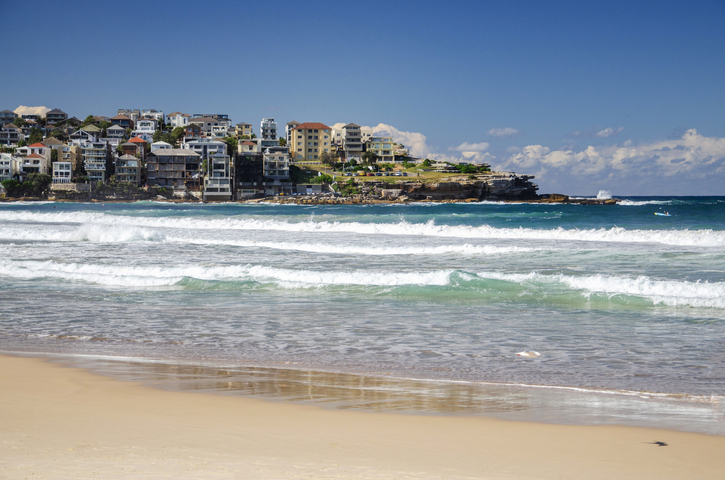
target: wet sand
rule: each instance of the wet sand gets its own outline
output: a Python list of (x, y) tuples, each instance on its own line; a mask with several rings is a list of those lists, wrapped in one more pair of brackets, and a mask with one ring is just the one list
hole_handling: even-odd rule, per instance
[(257, 479), (286, 478), (359, 479), (570, 478), (606, 479), (717, 478), (725, 471), (725, 437), (632, 427), (553, 425), (506, 421), (482, 417), (425, 416), (322, 409), (315, 406), (269, 402), (250, 398), (163, 390), (107, 378), (79, 369), (64, 367), (38, 359), (0, 356), (0, 478), (154, 478)]

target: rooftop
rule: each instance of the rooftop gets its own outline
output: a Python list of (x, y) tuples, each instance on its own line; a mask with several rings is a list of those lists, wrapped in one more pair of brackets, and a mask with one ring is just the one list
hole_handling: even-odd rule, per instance
[(293, 130), (298, 130), (321, 129), (326, 129), (330, 130), (328, 129), (332, 128), (322, 123), (310, 122), (305, 122), (293, 128)]
[(175, 149), (162, 149), (156, 150), (148, 155), (150, 156), (190, 156), (201, 157), (198, 153), (188, 149)]

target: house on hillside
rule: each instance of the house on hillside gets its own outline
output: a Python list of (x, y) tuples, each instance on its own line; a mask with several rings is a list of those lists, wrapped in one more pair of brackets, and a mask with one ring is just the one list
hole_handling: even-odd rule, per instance
[(129, 117), (123, 114), (119, 114), (111, 118), (110, 121), (113, 125), (117, 125), (125, 129), (134, 129), (134, 121)]
[(25, 136), (22, 132), (22, 130), (12, 123), (4, 124), (0, 130), (0, 145), (9, 146), (15, 146), (21, 141), (25, 141)]
[(9, 124), (14, 122), (16, 117), (17, 117), (13, 111), (7, 110), (4, 110), (0, 111), (0, 125), (2, 125)]
[(201, 162), (201, 155), (189, 149), (159, 149), (147, 155), (147, 182), (149, 186), (172, 188), (177, 192), (192, 191), (199, 191), (201, 174), (200, 168)]
[(189, 120), (191, 117), (191, 115), (179, 112), (174, 112), (166, 116), (167, 123), (173, 128), (178, 127), (185, 127), (189, 125)]
[(141, 181), (141, 162), (137, 157), (130, 155), (124, 155), (115, 159), (115, 178), (117, 182), (126, 182), (138, 186)]
[(46, 115), (46, 121), (47, 125), (52, 125), (58, 123), (65, 122), (68, 118), (68, 114), (59, 109), (54, 109), (49, 111)]

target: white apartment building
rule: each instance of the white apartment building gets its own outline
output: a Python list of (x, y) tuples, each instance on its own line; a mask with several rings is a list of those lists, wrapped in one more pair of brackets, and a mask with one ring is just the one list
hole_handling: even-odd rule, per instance
[(389, 163), (394, 162), (394, 151), (393, 147), (394, 145), (392, 137), (371, 137), (367, 142), (367, 151), (371, 151), (377, 155), (379, 163)]
[(191, 115), (179, 112), (174, 112), (166, 116), (166, 120), (168, 124), (175, 128), (176, 127), (185, 127), (189, 125), (189, 121), (191, 117)]
[(154, 119), (142, 118), (135, 122), (135, 129), (132, 133), (132, 136), (141, 136), (145, 134), (152, 137), (158, 128), (158, 121)]
[(161, 123), (165, 123), (165, 117), (163, 112), (153, 109), (147, 109), (141, 111), (141, 118), (145, 117), (150, 118), (157, 120), (157, 122)]
[(362, 144), (361, 129), (359, 125), (353, 123), (349, 123), (342, 128), (342, 146), (345, 153), (346, 161), (354, 159), (359, 161), (362, 154)]
[(184, 142), (184, 148), (191, 150), (200, 155), (202, 159), (207, 159), (211, 156), (216, 155), (227, 155), (227, 143), (207, 138), (201, 138)]
[(93, 142), (81, 141), (77, 144), (80, 148), (83, 165), (88, 175), (89, 180), (94, 182), (101, 181), (105, 182), (108, 177), (108, 163), (110, 154), (107, 142)]
[(12, 179), (13, 175), (17, 174), (15, 167), (17, 160), (13, 158), (12, 154), (8, 153), (0, 153), (0, 182)]
[(72, 175), (72, 171), (73, 171), (71, 162), (57, 161), (53, 163), (52, 176), (52, 183), (55, 184), (67, 183), (71, 183)]
[(289, 151), (287, 147), (276, 146), (278, 147), (269, 147), (264, 150), (263, 159), (263, 174), (265, 178), (270, 178), (276, 181), (290, 178), (289, 159)]
[(227, 200), (231, 200), (232, 196), (231, 185), (232, 187), (231, 164), (230, 156), (221, 154), (219, 155), (211, 155), (207, 163), (207, 170), (204, 182), (204, 188), (203, 197), (204, 201), (211, 200), (223, 201)]
[(261, 146), (263, 150), (268, 147), (279, 146), (279, 141), (277, 138), (277, 125), (274, 118), (264, 118), (261, 123), (260, 130), (260, 134)]

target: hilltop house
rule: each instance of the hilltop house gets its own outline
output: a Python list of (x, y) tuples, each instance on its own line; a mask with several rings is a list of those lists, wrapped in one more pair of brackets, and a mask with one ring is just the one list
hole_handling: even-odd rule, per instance
[(110, 121), (113, 125), (117, 125), (125, 129), (134, 129), (134, 121), (129, 117), (123, 114), (119, 114), (111, 118)]
[(51, 125), (58, 123), (66, 121), (68, 118), (68, 114), (58, 109), (54, 109), (47, 112), (46, 117), (46, 124)]

